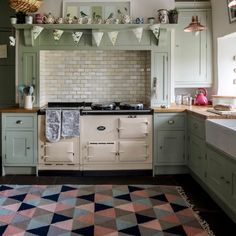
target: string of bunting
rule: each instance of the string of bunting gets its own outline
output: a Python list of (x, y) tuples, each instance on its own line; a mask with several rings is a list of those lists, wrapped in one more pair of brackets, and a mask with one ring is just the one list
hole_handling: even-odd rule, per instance
[[(92, 35), (94, 39), (96, 46), (99, 47), (103, 38), (105, 32), (101, 31), (92, 31)], [(107, 33), (110, 40), (113, 46), (116, 44), (119, 32), (120, 31), (108, 31)], [(137, 27), (139, 28), (129, 29), (129, 32), (131, 29), (140, 44), (140, 41), (141, 43), (143, 32), (143, 27)], [(38, 37), (42, 32), (44, 28), (41, 26), (33, 26), (32, 31), (34, 41), (35, 40), (38, 38)], [(160, 24), (155, 24), (150, 26), (150, 30), (152, 31), (158, 41), (160, 34)], [(64, 32), (64, 30), (58, 29), (53, 29), (53, 37), (55, 41), (59, 41), (61, 38)], [(84, 32), (78, 31), (70, 33), (72, 34), (73, 41), (77, 44), (79, 43), (81, 38)]]

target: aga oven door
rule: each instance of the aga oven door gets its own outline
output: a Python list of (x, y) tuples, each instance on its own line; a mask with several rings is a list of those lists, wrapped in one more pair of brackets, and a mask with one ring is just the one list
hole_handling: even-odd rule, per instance
[(85, 162), (98, 162), (96, 163), (105, 162), (115, 162), (116, 160), (117, 151), (116, 150), (116, 142), (105, 142), (101, 141), (103, 142), (88, 142), (87, 149), (87, 154), (85, 158)]
[(134, 162), (147, 161), (147, 160), (149, 157), (148, 148), (148, 144), (144, 141), (120, 141), (119, 144), (119, 160), (122, 162)]
[(74, 139), (71, 139), (67, 140), (60, 140), (62, 141), (56, 143), (52, 143), (46, 142), (44, 146), (45, 152), (44, 159), (44, 163), (59, 163), (72, 164), (78, 161), (78, 143), (76, 140), (78, 139), (72, 140)]
[(146, 117), (140, 118), (132, 117), (130, 118), (119, 118), (119, 129), (118, 127), (119, 133), (119, 138), (125, 138), (123, 139), (132, 138), (144, 138), (147, 136), (148, 132), (148, 120)]

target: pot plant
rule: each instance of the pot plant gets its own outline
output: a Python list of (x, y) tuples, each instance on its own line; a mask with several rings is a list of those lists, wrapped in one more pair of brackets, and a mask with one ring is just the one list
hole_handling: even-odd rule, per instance
[(178, 22), (178, 15), (179, 13), (177, 9), (175, 8), (173, 9), (168, 11), (168, 16), (170, 25), (171, 24), (177, 24)]

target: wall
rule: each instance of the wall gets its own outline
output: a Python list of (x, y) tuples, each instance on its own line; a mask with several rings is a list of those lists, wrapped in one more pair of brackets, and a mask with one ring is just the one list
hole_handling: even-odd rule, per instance
[[(224, 87), (221, 89), (218, 84), (222, 86), (226, 85), (225, 89), (226, 88), (230, 88), (230, 86), (233, 86), (232, 81), (236, 77), (232, 72), (233, 68), (232, 65), (233, 61), (232, 54), (235, 49), (235, 39), (233, 44), (228, 44), (227, 38), (225, 44), (223, 39), (218, 46), (218, 38), (222, 37), (229, 34), (236, 32), (236, 21), (231, 24), (229, 22), (228, 12), (227, 1), (217, 0), (211, 0), (212, 8), (213, 35), (213, 39), (214, 61), (214, 66), (215, 84), (214, 89), (216, 94), (222, 95), (221, 92), (225, 91)], [(224, 53), (224, 47), (229, 48), (229, 51), (227, 49)], [(218, 50), (217, 48), (223, 46)], [(230, 63), (224, 63), (228, 61)], [(230, 47), (231, 49), (233, 51), (230, 51)], [(227, 55), (227, 50), (229, 53)], [(219, 84), (218, 82), (219, 79)], [(219, 87), (219, 91), (218, 88)]]
[(40, 106), (44, 105), (48, 102), (79, 102), (83, 101), (87, 102), (118, 101), (125, 101), (134, 102), (141, 101), (147, 104), (150, 91), (150, 51), (91, 51), (82, 50), (78, 51), (40, 51)]
[(9, 46), (9, 36), (12, 35), (12, 31), (10, 23), (10, 17), (14, 12), (13, 10), (9, 8), (7, 0), (3, 0), (5, 1), (1, 1), (0, 13), (1, 17), (0, 24), (0, 45), (7, 45), (7, 58), (0, 58), (0, 105), (1, 107), (15, 104), (15, 47), (13, 47)]

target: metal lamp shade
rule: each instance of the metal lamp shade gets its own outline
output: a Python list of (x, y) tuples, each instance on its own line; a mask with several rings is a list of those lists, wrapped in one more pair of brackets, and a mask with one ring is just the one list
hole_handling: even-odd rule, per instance
[(185, 32), (193, 32), (202, 31), (206, 29), (206, 27), (200, 24), (200, 22), (198, 20), (198, 16), (192, 16), (192, 20), (190, 24), (185, 28), (184, 29)]

